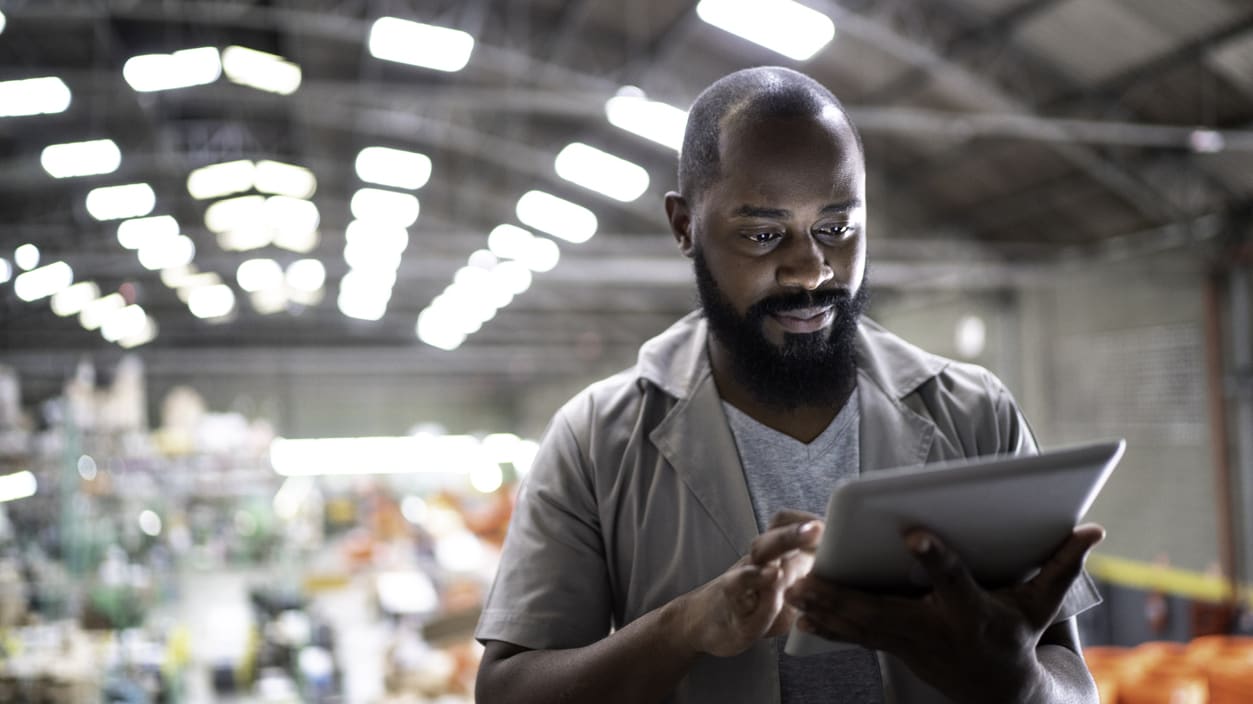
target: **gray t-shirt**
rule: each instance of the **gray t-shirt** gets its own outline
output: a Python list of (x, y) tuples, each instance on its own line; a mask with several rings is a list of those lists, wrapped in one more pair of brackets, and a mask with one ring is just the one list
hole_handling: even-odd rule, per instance
[[(860, 411), (857, 394), (853, 393), (829, 426), (813, 441), (806, 444), (760, 423), (727, 403), (723, 404), (739, 453), (759, 529), (764, 531), (773, 515), (783, 509), (795, 509), (823, 515), (835, 481), (859, 474), (859, 429)], [(873, 651), (864, 649), (846, 650), (795, 658), (783, 652), (785, 636), (777, 639), (781, 697), (782, 704), (877, 704), (883, 701), (882, 685), (877, 658)]]

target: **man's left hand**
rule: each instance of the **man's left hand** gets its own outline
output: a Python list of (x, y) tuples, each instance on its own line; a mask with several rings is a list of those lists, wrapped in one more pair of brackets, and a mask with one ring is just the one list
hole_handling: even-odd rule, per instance
[(1088, 551), (1104, 537), (1104, 529), (1093, 524), (1079, 526), (1033, 578), (1015, 587), (988, 591), (979, 586), (956, 554), (945, 547), (937, 537), (921, 529), (907, 532), (905, 542), (929, 576), (933, 590), (920, 598), (885, 596), (841, 586), (811, 573), (788, 590), (785, 599), (802, 613), (797, 628), (825, 637), (891, 653), (901, 659), (913, 672), (958, 702), (999, 702), (1027, 701), (1047, 683), (1035, 652), (1041, 636), (1057, 616), (1065, 594), (1080, 573)]

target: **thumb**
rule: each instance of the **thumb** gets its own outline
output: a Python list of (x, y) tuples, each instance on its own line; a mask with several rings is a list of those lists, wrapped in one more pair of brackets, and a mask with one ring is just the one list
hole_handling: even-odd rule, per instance
[(1079, 575), (1092, 548), (1105, 538), (1105, 529), (1099, 525), (1090, 523), (1077, 526), (1066, 541), (1042, 566), (1038, 574), (1030, 581), (1032, 596), (1029, 612), (1036, 625), (1046, 625), (1053, 617), (1071, 585)]

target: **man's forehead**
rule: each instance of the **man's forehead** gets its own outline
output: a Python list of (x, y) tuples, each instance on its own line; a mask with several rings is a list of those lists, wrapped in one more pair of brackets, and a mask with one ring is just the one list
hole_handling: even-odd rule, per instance
[(838, 151), (856, 151), (860, 157), (859, 143), (847, 117), (836, 105), (828, 105), (817, 115), (775, 116), (753, 116), (742, 111), (728, 115), (720, 130), (719, 149), (720, 160), (739, 152), (771, 151), (779, 149), (788, 144), (794, 144), (803, 139), (825, 141)]

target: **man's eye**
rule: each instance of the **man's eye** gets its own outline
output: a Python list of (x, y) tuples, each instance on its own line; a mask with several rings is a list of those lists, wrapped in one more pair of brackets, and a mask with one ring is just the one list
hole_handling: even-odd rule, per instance
[(848, 235), (853, 230), (851, 225), (844, 224), (842, 225), (829, 225), (821, 227), (817, 229), (817, 234), (834, 239), (839, 239)]
[(777, 232), (771, 232), (758, 232), (745, 235), (749, 240), (756, 244), (762, 245), (769, 244), (780, 238), (781, 234)]

